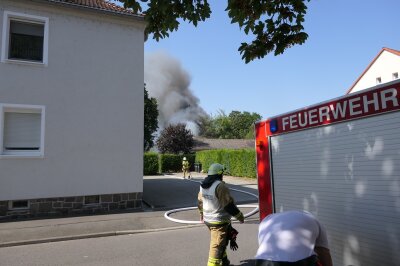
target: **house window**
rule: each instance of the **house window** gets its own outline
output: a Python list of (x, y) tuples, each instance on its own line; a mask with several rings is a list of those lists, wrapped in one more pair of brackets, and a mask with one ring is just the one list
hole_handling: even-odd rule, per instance
[(44, 28), (44, 24), (31, 23), (11, 20), (10, 22), (9, 43), (9, 50), (8, 57), (9, 59), (38, 61), (41, 62), (43, 61), (43, 48)]
[(381, 77), (377, 77), (376, 80), (376, 84), (380, 84), (382, 81), (381, 82)]
[(29, 209), (29, 201), (27, 200), (16, 200), (14, 201), (9, 201), (9, 204), (8, 209), (10, 210), (14, 210)]
[(34, 64), (43, 64), (47, 65), (48, 35), (48, 18), (28, 15), (5, 11), (4, 13), (2, 43), (2, 62), (12, 62)]
[(396, 72), (392, 74), (393, 81), (394, 80), (399, 78), (398, 72)]
[(0, 157), (5, 157), (9, 156), (13, 157), (20, 156), (43, 156), (44, 138), (44, 124), (45, 110), (43, 106), (14, 105), (8, 104), (0, 104), (0, 140), (1, 142)]

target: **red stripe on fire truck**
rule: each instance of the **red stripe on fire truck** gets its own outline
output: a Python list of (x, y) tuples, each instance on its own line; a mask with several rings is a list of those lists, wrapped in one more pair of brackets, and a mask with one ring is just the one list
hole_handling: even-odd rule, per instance
[(343, 121), (372, 115), (396, 110), (400, 109), (400, 84), (378, 88), (373, 90), (369, 90), (355, 94), (351, 94), (345, 97), (334, 100), (329, 102), (277, 117), (270, 120), (271, 129), (270, 129), (272, 134), (288, 132)]

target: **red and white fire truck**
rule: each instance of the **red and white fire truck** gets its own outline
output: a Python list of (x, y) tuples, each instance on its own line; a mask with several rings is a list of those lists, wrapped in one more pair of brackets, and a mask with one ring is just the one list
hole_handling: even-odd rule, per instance
[(289, 210), (305, 210), (314, 214), (327, 229), (334, 265), (374, 266), (383, 265), (400, 265), (400, 79), (388, 83), (271, 118), (256, 124), (256, 145), (260, 211), (261, 219), (271, 213)]

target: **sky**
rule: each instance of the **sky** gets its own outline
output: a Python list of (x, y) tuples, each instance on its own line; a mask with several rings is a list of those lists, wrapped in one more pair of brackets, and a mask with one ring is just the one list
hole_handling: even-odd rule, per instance
[(182, 69), (187, 72), (190, 78), (189, 89), (199, 100), (199, 104), (209, 115), (216, 115), (221, 110), (228, 114), (233, 110), (255, 112), (261, 115), (264, 119), (344, 95), (349, 88), (383, 47), (400, 50), (400, 37), (398, 13), (400, 6), (400, 0), (310, 0), (304, 26), (309, 38), (304, 44), (287, 49), (283, 55), (276, 56), (272, 55), (245, 64), (237, 50), (242, 42), (251, 39), (235, 24), (231, 24), (225, 8), (227, 1), (209, 0), (212, 11), (211, 18), (195, 27), (183, 21), (177, 31), (170, 33), (170, 37), (156, 42), (151, 35), (145, 43), (145, 58), (155, 53), (164, 53), (180, 62)]

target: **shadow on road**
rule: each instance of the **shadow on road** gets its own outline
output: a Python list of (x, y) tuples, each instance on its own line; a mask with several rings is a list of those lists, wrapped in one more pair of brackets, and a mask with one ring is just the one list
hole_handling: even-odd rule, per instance
[(244, 260), (239, 262), (241, 263), (236, 266), (254, 266), (255, 264), (255, 260), (251, 259), (249, 260)]

